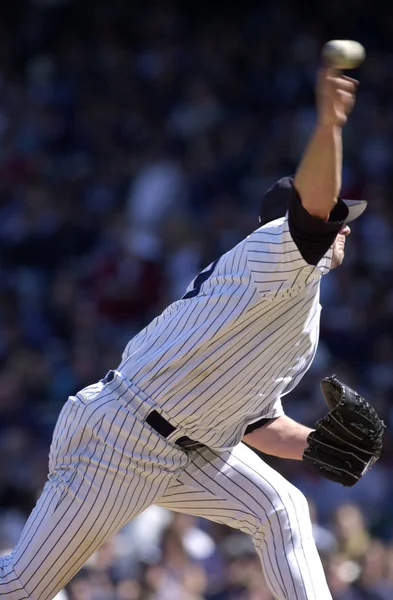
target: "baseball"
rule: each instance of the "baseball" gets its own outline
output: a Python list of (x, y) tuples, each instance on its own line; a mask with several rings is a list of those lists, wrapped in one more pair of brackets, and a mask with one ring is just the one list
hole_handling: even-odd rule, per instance
[(327, 66), (337, 69), (354, 69), (360, 66), (363, 62), (365, 58), (365, 49), (360, 43), (352, 40), (331, 40), (323, 46), (321, 55), (323, 63)]

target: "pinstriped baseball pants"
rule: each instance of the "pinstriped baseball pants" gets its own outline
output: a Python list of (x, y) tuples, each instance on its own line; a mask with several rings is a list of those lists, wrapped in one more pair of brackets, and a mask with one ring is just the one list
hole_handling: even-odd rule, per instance
[(275, 598), (282, 600), (331, 600), (320, 560), (313, 540), (307, 503), (303, 495), (243, 444), (228, 452), (218, 453), (205, 448), (188, 454), (159, 435), (139, 417), (141, 405), (136, 399), (127, 405), (107, 394), (102, 386), (88, 396), (72, 397), (66, 402), (57, 422), (50, 451), (48, 480), (16, 547), (10, 555), (0, 558), (0, 598), (7, 600), (51, 600), (77, 572), (96, 549), (110, 536), (151, 504), (158, 504), (173, 510), (201, 516), (241, 530), (251, 535), (261, 561), (266, 580)]

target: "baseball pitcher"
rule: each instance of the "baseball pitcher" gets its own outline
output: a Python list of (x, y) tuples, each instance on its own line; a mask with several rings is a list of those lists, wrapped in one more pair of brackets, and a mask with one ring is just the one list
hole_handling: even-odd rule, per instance
[(322, 382), (330, 413), (311, 430), (285, 416), (281, 400), (299, 383), (315, 356), (319, 335), (321, 278), (342, 263), (350, 223), (364, 211), (366, 202), (341, 200), (342, 129), (353, 106), (358, 82), (330, 69), (322, 69), (317, 85), (317, 122), (294, 178), (281, 179), (263, 197), (260, 209), (260, 227), (226, 254), (216, 260), (195, 278), (181, 299), (172, 304), (126, 345), (120, 365), (101, 380), (68, 399), (59, 417), (50, 450), (48, 480), (13, 553), (0, 559), (0, 597), (5, 600), (50, 600), (74, 576), (93, 552), (109, 537), (151, 504), (207, 518), (241, 530), (251, 535), (272, 595), (281, 600), (332, 600), (314, 541), (307, 503), (303, 494), (263, 461), (248, 445), (266, 454), (309, 462), (321, 475), (345, 485), (354, 485), (380, 456), (383, 425), (369, 403), (333, 377)]

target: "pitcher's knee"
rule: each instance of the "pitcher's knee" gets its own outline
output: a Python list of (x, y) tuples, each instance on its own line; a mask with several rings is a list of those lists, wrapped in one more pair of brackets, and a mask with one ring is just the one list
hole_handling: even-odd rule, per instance
[(285, 493), (281, 495), (278, 502), (275, 506), (274, 511), (270, 516), (270, 525), (274, 528), (279, 527), (283, 536), (291, 539), (293, 543), (302, 537), (308, 537), (312, 536), (312, 527), (307, 499), (301, 491), (290, 484)]
[(287, 534), (293, 538), (300, 534), (310, 536), (312, 531), (312, 527), (307, 499), (300, 490), (285, 480), (281, 482), (281, 486), (272, 487), (261, 495), (259, 503), (261, 507), (258, 516), (258, 530), (262, 530), (266, 534), (270, 533), (274, 535), (281, 531), (281, 534)]
[(291, 500), (290, 500), (299, 511), (302, 511), (303, 515), (310, 517), (309, 506), (308, 501), (306, 497), (302, 491), (293, 485), (289, 483), (287, 490), (289, 496)]

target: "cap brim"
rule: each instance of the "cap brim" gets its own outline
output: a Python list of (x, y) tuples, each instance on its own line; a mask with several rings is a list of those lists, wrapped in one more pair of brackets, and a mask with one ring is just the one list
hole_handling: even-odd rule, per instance
[(350, 222), (358, 218), (365, 210), (367, 206), (367, 201), (355, 200), (342, 200), (347, 206), (349, 210), (348, 216), (345, 220), (346, 223)]

